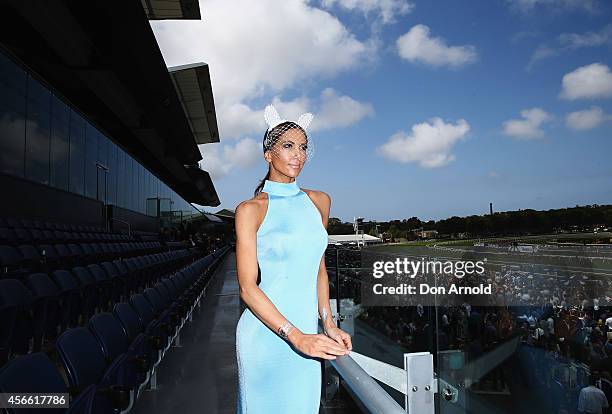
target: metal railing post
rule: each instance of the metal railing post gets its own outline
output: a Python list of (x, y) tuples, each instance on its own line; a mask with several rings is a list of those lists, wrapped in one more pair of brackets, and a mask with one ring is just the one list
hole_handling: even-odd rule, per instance
[(339, 250), (336, 246), (336, 260), (335, 264), (336, 278), (336, 313), (338, 318), (337, 322), (337, 326), (340, 328), (341, 317), (340, 316), (340, 302), (341, 298), (340, 291), (340, 282), (339, 259)]

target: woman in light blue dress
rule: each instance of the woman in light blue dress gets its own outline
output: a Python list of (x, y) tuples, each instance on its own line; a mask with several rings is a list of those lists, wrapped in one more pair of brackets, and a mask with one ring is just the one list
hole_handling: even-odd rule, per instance
[[(252, 198), (239, 204), (235, 212), (237, 269), (241, 298), (247, 306), (239, 319), (236, 330), (236, 345), (238, 368), (237, 414), (318, 414), (321, 391), (321, 360), (348, 354), (352, 348), (350, 335), (335, 326), (330, 308), (328, 278), (325, 266), (324, 253), (328, 243), (327, 226), (331, 198), (324, 192), (301, 189), (296, 180), (311, 152), (306, 129), (313, 115), (305, 114), (296, 122), (281, 120), (273, 106), (268, 106), (265, 113), (268, 126), (263, 144), (264, 156), (269, 165), (269, 171)], [(325, 334), (318, 334), (318, 319), (320, 318)], [(258, 267), (261, 271), (261, 281), (257, 285)]]

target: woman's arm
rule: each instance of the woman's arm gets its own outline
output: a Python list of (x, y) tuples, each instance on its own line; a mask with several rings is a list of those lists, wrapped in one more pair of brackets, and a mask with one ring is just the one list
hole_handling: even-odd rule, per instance
[[(323, 329), (326, 333), (329, 328), (337, 326), (333, 319), (330, 305), (329, 290), (329, 282), (325, 262), (325, 254), (323, 254), (319, 267), (317, 284), (318, 296), (318, 300), (319, 318), (322, 322)], [(327, 229), (331, 203), (331, 199), (329, 195), (323, 192), (319, 192), (318, 200), (319, 207), (322, 211), (322, 219), (324, 227)]]
[[(235, 214), (236, 248), (237, 278), (238, 277), (240, 297), (253, 313), (257, 317), (274, 332), (278, 334), (278, 328), (284, 325), (288, 320), (281, 314), (277, 308), (257, 284), (258, 266), (256, 248), (256, 238), (259, 216), (259, 206), (254, 202), (249, 200), (241, 203), (236, 209)], [(335, 359), (335, 355), (343, 355), (344, 351), (337, 343), (323, 335), (317, 334), (304, 334), (295, 326), (288, 335), (287, 340), (298, 349), (308, 355), (329, 359)]]
[[(323, 254), (319, 268), (317, 284), (319, 317), (321, 319), (323, 328), (325, 332), (329, 337), (334, 339), (340, 344), (351, 350), (352, 346), (350, 335), (338, 328), (332, 317), (329, 294), (329, 281), (325, 263), (325, 254)], [(319, 203), (323, 216), (323, 226), (327, 229), (331, 203), (331, 199), (329, 195), (324, 192), (319, 192)]]
[(318, 296), (319, 318), (321, 319), (323, 328), (326, 333), (329, 328), (336, 327), (336, 324), (332, 317), (332, 313), (330, 305), (328, 276), (325, 265), (325, 257), (323, 257), (319, 268), (318, 279)]

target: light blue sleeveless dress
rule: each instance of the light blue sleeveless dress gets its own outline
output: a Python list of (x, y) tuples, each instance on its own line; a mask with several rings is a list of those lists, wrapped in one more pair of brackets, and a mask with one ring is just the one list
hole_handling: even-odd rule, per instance
[[(261, 273), (260, 287), (284, 317), (306, 334), (318, 334), (318, 305), (317, 280), (320, 263), (328, 243), (328, 236), (318, 209), (307, 194), (299, 188), (296, 181), (288, 183), (266, 180), (262, 190), (268, 194), (268, 205), (265, 217), (257, 232), (257, 257)], [(239, 375), (238, 382), (237, 414), (315, 414), (319, 412), (321, 385), (321, 359), (308, 356), (300, 352), (265, 325), (250, 309), (246, 308), (239, 319), (236, 330), (236, 346)]]

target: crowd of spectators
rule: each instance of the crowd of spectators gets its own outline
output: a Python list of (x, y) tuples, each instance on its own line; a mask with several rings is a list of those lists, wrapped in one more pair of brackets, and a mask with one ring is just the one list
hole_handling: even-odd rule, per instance
[[(467, 276), (459, 280), (439, 275), (434, 275), (437, 286), (457, 283), (463, 286), (476, 286), (483, 283), (492, 285), (492, 295), (470, 295), (441, 296), (436, 299), (436, 306), (426, 300), (419, 303), (403, 303), (399, 306), (363, 306), (359, 318), (402, 347), (407, 352), (429, 351), (440, 357), (435, 360), (438, 369), (459, 383), (468, 382), (472, 391), (483, 391), (522, 396), (518, 400), (510, 398), (515, 409), (557, 413), (561, 412), (574, 413), (594, 399), (601, 401), (592, 391), (593, 386), (602, 391), (609, 401), (612, 396), (612, 278), (580, 254), (573, 263), (564, 250), (564, 259), (538, 260), (532, 255), (522, 263), (488, 265), (485, 274), (477, 276)], [(467, 379), (465, 367), (511, 341), (515, 341), (518, 345), (508, 358), (501, 360), (497, 366), (485, 369), (486, 375)], [(353, 289), (355, 297), (359, 297), (358, 286), (354, 278), (340, 287), (345, 291)], [(449, 364), (441, 355), (460, 355), (461, 364)], [(610, 259), (604, 254), (598, 257), (602, 263)], [(604, 412), (609, 409), (602, 405)]]

